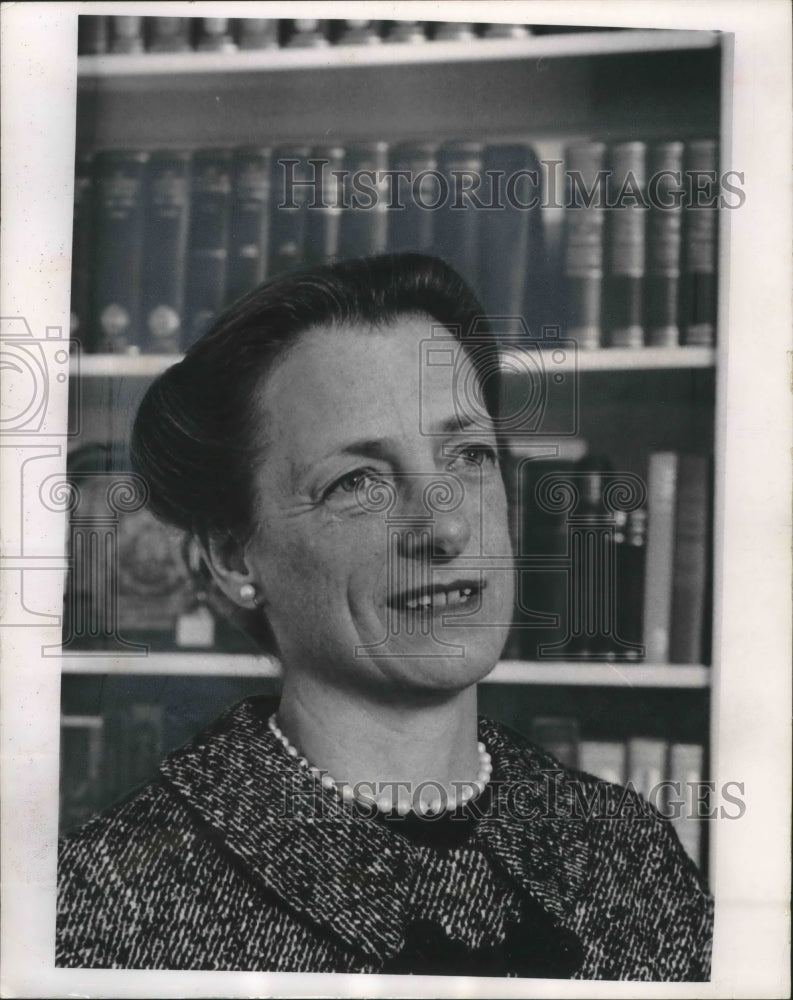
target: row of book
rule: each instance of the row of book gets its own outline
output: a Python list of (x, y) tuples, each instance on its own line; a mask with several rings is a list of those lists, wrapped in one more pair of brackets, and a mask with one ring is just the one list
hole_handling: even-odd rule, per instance
[[(184, 150), (108, 150), (77, 160), (72, 285), (72, 329), (87, 351), (99, 353), (173, 353), (184, 349), (202, 334), (219, 311), (266, 278), (309, 263), (395, 251), (430, 252), (444, 258), (472, 284), (489, 316), (518, 317), (517, 334), (536, 338), (544, 327), (562, 328), (581, 348), (712, 345), (716, 326), (716, 143), (709, 141), (647, 143), (578, 142), (568, 147), (563, 160), (540, 160), (529, 142), (456, 141), (441, 143), (372, 141), (340, 145)], [(686, 181), (704, 175), (709, 200), (702, 201), (700, 186)], [(561, 239), (549, 221), (561, 216), (564, 222)]]
[(637, 737), (616, 741), (582, 739), (577, 718), (566, 717), (539, 717), (532, 720), (529, 735), (534, 742), (545, 749), (564, 765), (619, 785), (629, 785), (670, 820), (686, 852), (696, 864), (701, 866), (703, 860), (701, 820), (708, 812), (704, 783), (704, 749), (700, 744), (671, 742), (657, 738)]
[(154, 16), (106, 15), (81, 15), (78, 22), (78, 52), (82, 55), (204, 51), (225, 52), (290, 48), (322, 48), (331, 45), (378, 45), (382, 42), (420, 44), (430, 41), (476, 41), (480, 39), (520, 39), (535, 33), (545, 33), (565, 29), (518, 24), (350, 19), (194, 18)]
[[(628, 510), (610, 510), (605, 498), (619, 489), (642, 489), (634, 476), (625, 481), (604, 457), (588, 456), (574, 463), (559, 461), (526, 461), (519, 472), (520, 497), (515, 509), (518, 556), (541, 557), (538, 569), (519, 562), (516, 620), (504, 654), (506, 659), (639, 662), (697, 664), (710, 662), (711, 569), (711, 460), (705, 455), (656, 452), (649, 456), (645, 501)], [(567, 485), (577, 492), (577, 502), (564, 512), (546, 502), (552, 490)]]

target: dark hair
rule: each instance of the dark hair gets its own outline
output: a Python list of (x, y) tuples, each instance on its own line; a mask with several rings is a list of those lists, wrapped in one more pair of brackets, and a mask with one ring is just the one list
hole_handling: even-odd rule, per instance
[(440, 259), (417, 254), (395, 254), (328, 264), (269, 280), (229, 308), (189, 350), (183, 360), (166, 371), (150, 386), (139, 408), (131, 437), (132, 467), (148, 482), (150, 508), (165, 521), (205, 539), (211, 533), (228, 534), (241, 541), (253, 529), (252, 473), (262, 446), (256, 435), (256, 392), (278, 359), (309, 329), (326, 325), (367, 324), (382, 327), (407, 314), (427, 313), (462, 341), (475, 332), (477, 348), (471, 352), (486, 409), (496, 413), (498, 347), (475, 296), (460, 276)]

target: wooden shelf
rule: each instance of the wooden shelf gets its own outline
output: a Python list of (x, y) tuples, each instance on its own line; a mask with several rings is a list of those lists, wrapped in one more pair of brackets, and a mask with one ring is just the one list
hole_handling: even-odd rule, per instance
[(715, 32), (660, 30), (564, 33), (515, 39), (463, 41), (432, 41), (417, 45), (385, 43), (373, 46), (334, 45), (318, 49), (278, 49), (224, 53), (200, 52), (83, 56), (78, 59), (78, 79), (179, 76), (254, 72), (276, 72), (330, 68), (343, 69), (392, 65), (410, 66), (442, 63), (537, 58), (548, 59), (707, 49), (718, 45), (719, 34)]
[[(553, 366), (555, 370), (574, 370), (581, 372), (638, 371), (672, 369), (700, 369), (713, 367), (715, 363), (715, 350), (711, 348), (691, 347), (673, 348), (644, 348), (632, 350), (606, 349), (565, 354), (564, 358)], [(98, 355), (82, 354), (71, 366), (70, 376), (119, 378), (132, 377), (154, 377), (182, 359), (180, 355)], [(504, 374), (520, 376), (522, 369), (521, 352), (511, 352), (503, 366)], [(527, 364), (532, 364), (533, 354), (526, 352)]]
[[(484, 683), (528, 685), (663, 688), (708, 688), (710, 681), (710, 667), (698, 665), (658, 664), (547, 662), (501, 661)], [(280, 665), (272, 658), (238, 654), (198, 653), (157, 653), (146, 656), (110, 656), (104, 653), (93, 654), (83, 653), (62, 658), (62, 669), (64, 674), (175, 675), (276, 678), (280, 676)]]

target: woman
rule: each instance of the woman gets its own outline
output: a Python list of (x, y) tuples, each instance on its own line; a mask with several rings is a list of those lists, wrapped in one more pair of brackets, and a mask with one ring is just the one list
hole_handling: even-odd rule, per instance
[(72, 966), (332, 972), (395, 972), (626, 979), (705, 979), (708, 974), (710, 902), (669, 827), (635, 796), (569, 771), (507, 730), (476, 716), (476, 686), (495, 666), (506, 637), (513, 601), (505, 485), (500, 472), (495, 339), (482, 328), (479, 305), (455, 272), (433, 258), (406, 255), (335, 264), (266, 284), (233, 307), (180, 363), (155, 381), (139, 410), (133, 438), (133, 463), (149, 484), (153, 511), (196, 537), (216, 587), (283, 667), (283, 692), (276, 712), (255, 698), (230, 710), (211, 730), (164, 761), (159, 779), (64, 841), (61, 860), (57, 963)]

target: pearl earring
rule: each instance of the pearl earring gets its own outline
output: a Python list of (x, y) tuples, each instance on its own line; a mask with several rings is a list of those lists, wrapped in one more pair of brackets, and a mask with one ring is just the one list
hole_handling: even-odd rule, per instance
[(239, 594), (241, 599), (245, 601), (253, 601), (255, 604), (256, 596), (256, 589), (254, 585), (250, 583), (246, 583), (240, 586)]

